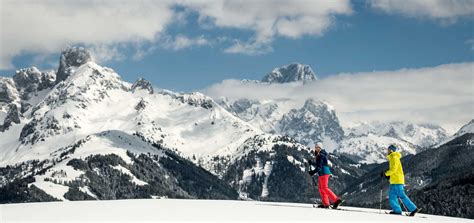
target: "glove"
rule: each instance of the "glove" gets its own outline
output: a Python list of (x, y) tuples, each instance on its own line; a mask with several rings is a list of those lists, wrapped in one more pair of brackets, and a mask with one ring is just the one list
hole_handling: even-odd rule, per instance
[(308, 172), (310, 176), (312, 176), (317, 172), (315, 170), (311, 170)]
[(387, 179), (388, 181), (390, 178), (390, 176), (386, 176), (385, 174), (385, 170), (384, 172), (381, 172), (381, 176)]

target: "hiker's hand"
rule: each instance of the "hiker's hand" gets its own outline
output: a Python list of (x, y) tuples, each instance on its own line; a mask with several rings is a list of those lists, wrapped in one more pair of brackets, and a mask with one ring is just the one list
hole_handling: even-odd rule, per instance
[(390, 176), (386, 176), (384, 177), (388, 180), (390, 180)]

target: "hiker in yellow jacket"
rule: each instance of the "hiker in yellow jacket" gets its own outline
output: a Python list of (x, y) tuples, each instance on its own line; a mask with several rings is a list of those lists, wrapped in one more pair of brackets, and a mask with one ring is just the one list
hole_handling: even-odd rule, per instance
[(400, 159), (401, 155), (397, 150), (397, 149), (394, 145), (390, 145), (387, 149), (389, 164), (389, 168), (386, 172), (382, 172), (382, 176), (390, 179), (389, 203), (392, 208), (391, 214), (396, 214), (401, 215), (402, 211), (398, 199), (400, 198), (403, 203), (406, 207), (410, 213), (409, 216), (413, 216), (421, 210), (411, 201), (405, 193), (404, 188), (405, 181), (404, 180), (404, 174), (402, 166)]

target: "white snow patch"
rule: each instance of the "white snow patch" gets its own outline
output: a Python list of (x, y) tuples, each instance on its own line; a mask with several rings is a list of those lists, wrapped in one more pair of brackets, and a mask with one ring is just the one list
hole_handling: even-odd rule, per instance
[(116, 166), (112, 166), (112, 168), (113, 168), (120, 171), (124, 174), (128, 175), (132, 178), (131, 179), (130, 181), (140, 186), (147, 185), (148, 183), (141, 180), (137, 178), (136, 177), (136, 176), (131, 173), (130, 170), (120, 165)]
[[(55, 198), (60, 200), (67, 201), (67, 200), (68, 199), (64, 198), (65, 192), (66, 194), (70, 187), (62, 185), (53, 183), (54, 182), (45, 181), (41, 179), (39, 179), (35, 182), (30, 184), (29, 186), (34, 185), (48, 194)], [(35, 179), (37, 178), (39, 177), (35, 177)]]

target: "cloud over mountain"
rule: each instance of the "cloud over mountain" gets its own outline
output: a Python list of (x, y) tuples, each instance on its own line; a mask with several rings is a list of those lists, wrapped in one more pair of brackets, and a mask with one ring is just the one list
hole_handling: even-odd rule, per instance
[(463, 124), (472, 119), (471, 114), (465, 111), (474, 110), (474, 89), (472, 88), (474, 81), (472, 74), (474, 63), (460, 63), (415, 69), (404, 69), (393, 71), (381, 71), (341, 74), (309, 83), (265, 84), (246, 81), (232, 80), (226, 80), (202, 90), (208, 95), (215, 97), (224, 96), (232, 100), (242, 98), (263, 100), (270, 99), (290, 98), (303, 104), (304, 100), (308, 98), (316, 98), (328, 101), (334, 106), (343, 125), (348, 125), (362, 121), (380, 121), (405, 120), (420, 123), (426, 122), (439, 124), (449, 131), (454, 132)]

